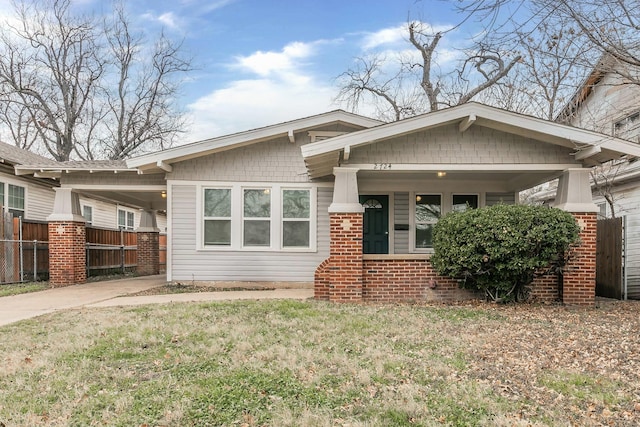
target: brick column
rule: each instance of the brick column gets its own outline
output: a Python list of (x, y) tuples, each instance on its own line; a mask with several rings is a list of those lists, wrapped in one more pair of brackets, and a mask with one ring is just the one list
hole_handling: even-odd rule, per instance
[(48, 225), (49, 251), (49, 282), (54, 287), (62, 287), (86, 282), (86, 228), (84, 222), (66, 221), (50, 221)]
[(82, 283), (86, 282), (86, 231), (85, 220), (80, 214), (80, 207), (78, 195), (69, 188), (55, 188), (54, 212), (48, 217), (49, 263), (49, 282), (54, 287), (59, 287)]
[(363, 213), (330, 213), (330, 247), (329, 270), (329, 300), (333, 302), (358, 302), (362, 300), (362, 287), (363, 263), (362, 259)]
[(556, 200), (553, 206), (571, 212), (580, 227), (580, 243), (571, 249), (571, 258), (563, 273), (562, 296), (563, 303), (570, 305), (595, 306), (596, 249), (597, 217), (598, 207), (593, 203), (589, 178), (589, 169), (574, 168), (565, 170), (559, 179)]
[(595, 306), (596, 270), (596, 252), (597, 214), (592, 212), (584, 213), (576, 213), (572, 213), (581, 228), (580, 237), (580, 244), (571, 249), (571, 258), (568, 264), (565, 268), (563, 276), (563, 288), (562, 295), (563, 303), (570, 305)]
[(149, 210), (141, 211), (140, 225), (137, 229), (137, 267), (136, 272), (140, 275), (155, 275), (159, 274), (159, 230), (157, 227), (155, 211)]

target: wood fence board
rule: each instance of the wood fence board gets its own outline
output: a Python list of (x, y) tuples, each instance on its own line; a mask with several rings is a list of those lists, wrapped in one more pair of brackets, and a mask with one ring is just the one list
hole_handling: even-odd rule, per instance
[(598, 220), (597, 225), (596, 258), (596, 295), (609, 298), (623, 299), (622, 255), (623, 237), (622, 218), (606, 219)]

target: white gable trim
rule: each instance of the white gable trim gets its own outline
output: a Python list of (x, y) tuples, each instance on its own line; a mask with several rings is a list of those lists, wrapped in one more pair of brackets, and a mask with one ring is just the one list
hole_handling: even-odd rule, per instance
[(336, 122), (367, 128), (384, 124), (380, 121), (341, 110), (331, 112), (243, 132), (202, 141), (127, 160), (127, 167), (132, 168), (147, 169), (156, 168), (158, 164), (168, 165), (172, 163), (206, 155), (225, 150), (249, 145), (279, 136), (287, 137), (291, 140), (293, 133)]
[(466, 124), (471, 122), (471, 117), (476, 117), (472, 123), (522, 135), (530, 134), (531, 138), (568, 147), (579, 149), (585, 146), (599, 146), (604, 149), (619, 153), (640, 157), (640, 145), (610, 136), (507, 111), (473, 102), (454, 107), (430, 113), (345, 135), (336, 137), (329, 140), (305, 145), (301, 148), (303, 157), (307, 159), (336, 151), (341, 151), (348, 146), (352, 148), (373, 143), (381, 140), (452, 123), (457, 123), (461, 130), (466, 130)]

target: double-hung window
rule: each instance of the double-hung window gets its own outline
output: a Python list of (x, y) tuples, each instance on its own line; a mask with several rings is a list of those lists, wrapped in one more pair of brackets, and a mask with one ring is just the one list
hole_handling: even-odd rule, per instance
[(11, 184), (7, 184), (0, 182), (0, 204), (16, 217), (24, 217), (25, 209), (25, 188), (21, 186)]
[(282, 248), (309, 248), (310, 244), (310, 214), (311, 210), (310, 199), (310, 190), (306, 189), (284, 189), (282, 192)]
[(83, 205), (82, 208), (82, 215), (86, 221), (87, 225), (91, 225), (93, 221), (93, 206)]
[(263, 188), (259, 189), (243, 189), (243, 247), (267, 247), (271, 246), (271, 192), (270, 188)]
[(134, 230), (134, 212), (123, 209), (118, 209), (118, 228), (125, 230)]
[(414, 219), (415, 229), (415, 247), (417, 250), (433, 248), (433, 228), (442, 214), (442, 199), (441, 195), (427, 194), (417, 194), (415, 198), (415, 215)]
[(227, 188), (206, 188), (204, 191), (204, 246), (231, 246), (231, 189)]

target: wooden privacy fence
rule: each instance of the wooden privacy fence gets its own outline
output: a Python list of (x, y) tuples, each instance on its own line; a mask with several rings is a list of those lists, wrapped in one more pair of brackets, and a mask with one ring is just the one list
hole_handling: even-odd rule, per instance
[[(0, 284), (44, 280), (49, 279), (48, 223), (43, 221), (23, 220), (19, 218), (13, 218), (10, 213), (4, 213), (0, 222)], [(86, 226), (86, 246), (87, 276), (93, 276), (134, 271), (137, 266), (137, 232)], [(160, 270), (165, 272), (166, 266), (166, 235), (160, 235), (160, 246), (159, 250)]]
[(86, 229), (86, 254), (87, 276), (93, 276), (107, 274), (114, 272), (118, 272), (123, 273), (134, 270), (137, 266), (137, 233), (133, 231), (117, 230), (87, 226)]

